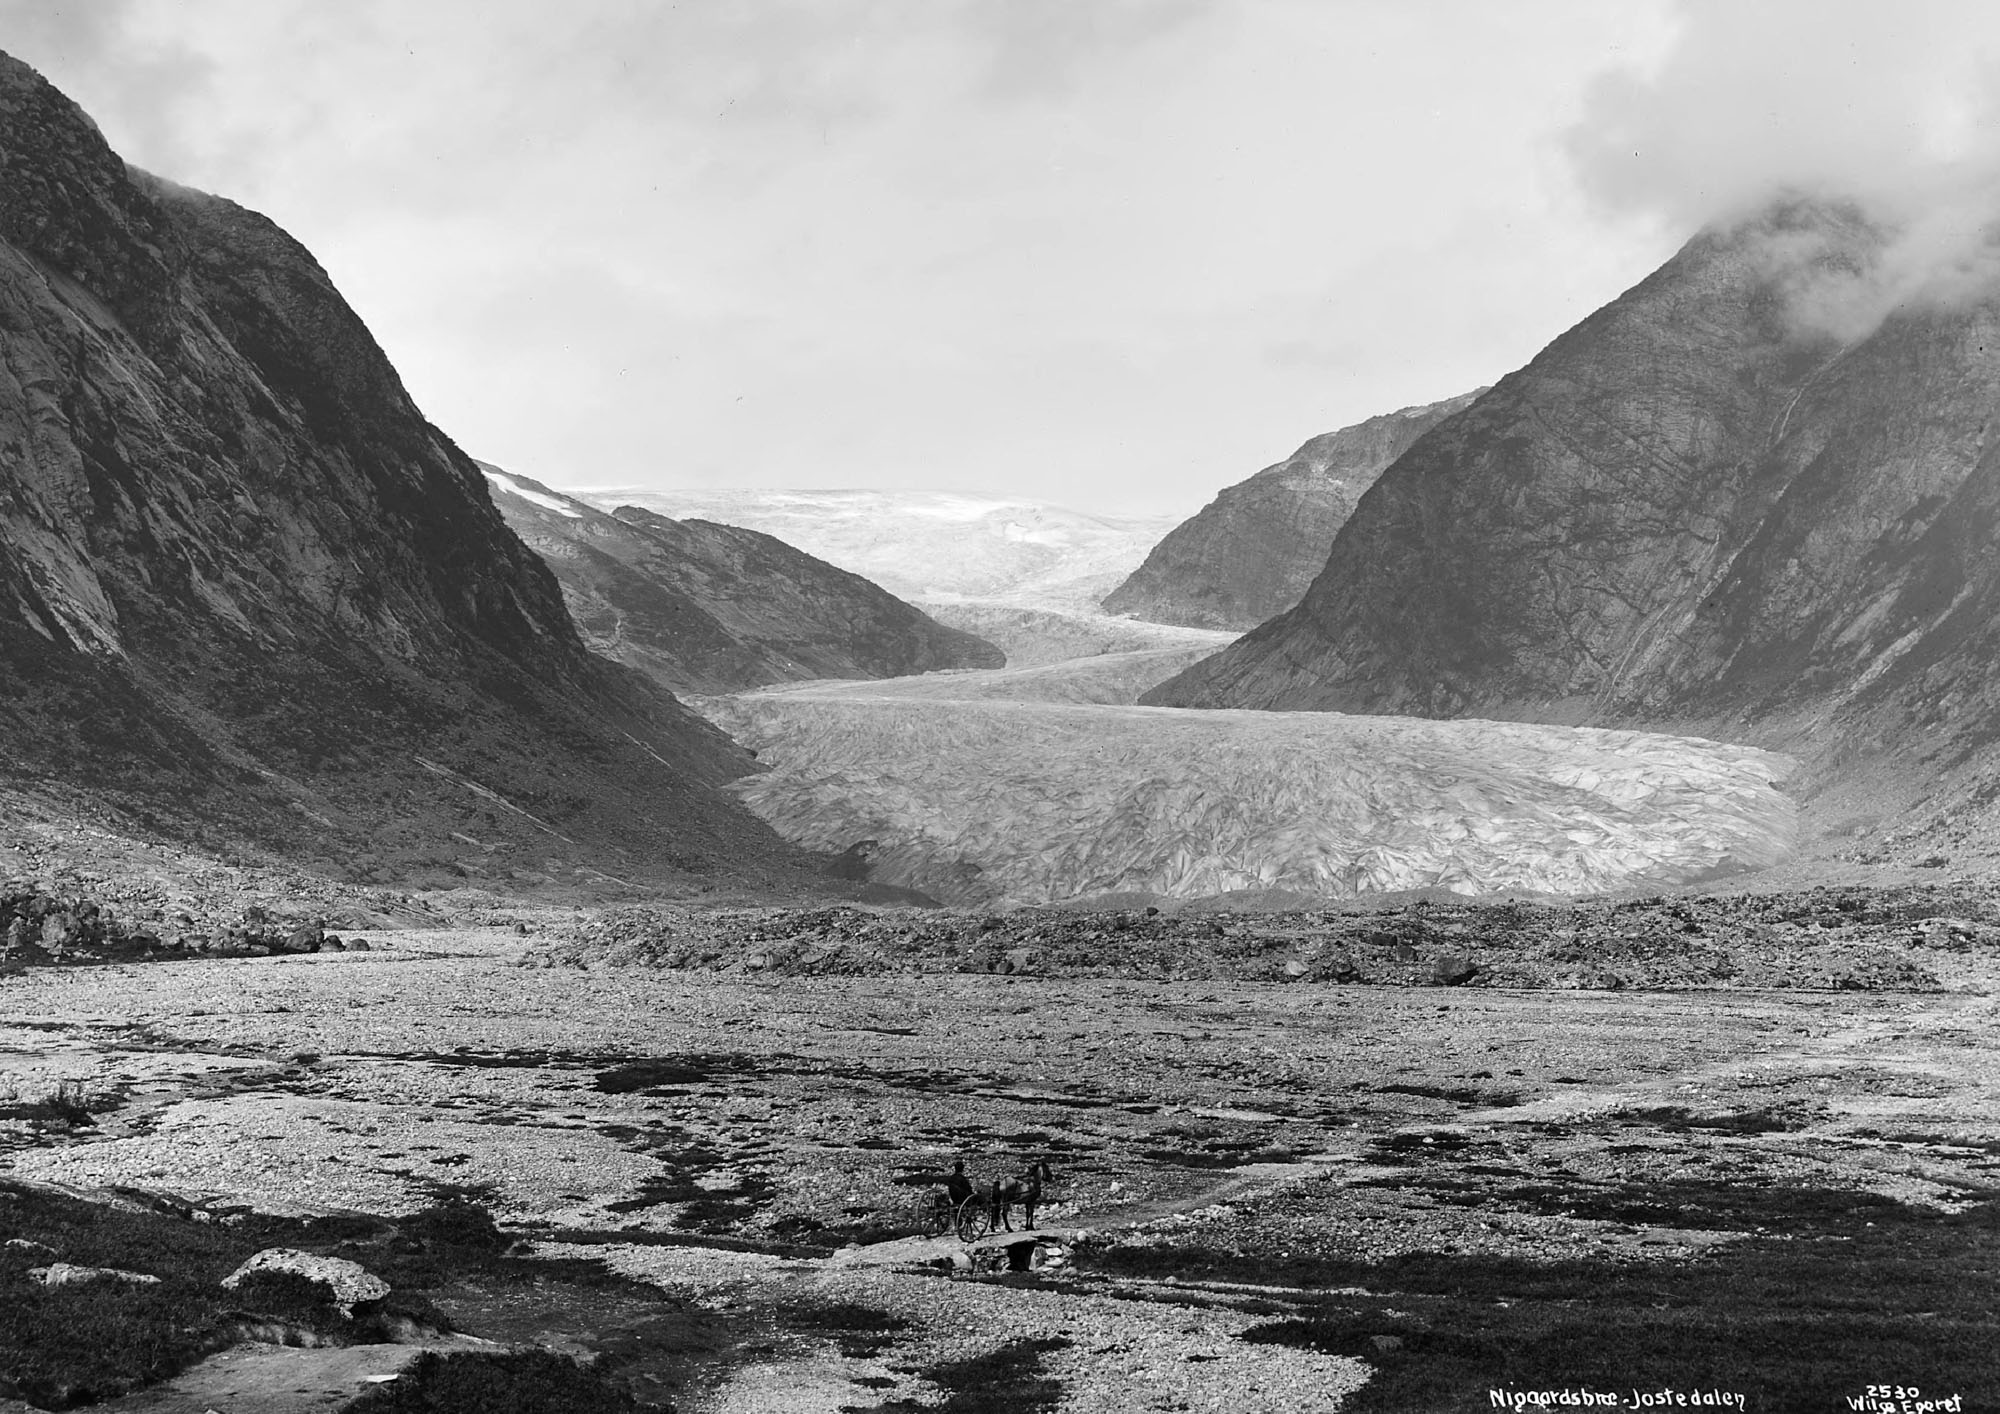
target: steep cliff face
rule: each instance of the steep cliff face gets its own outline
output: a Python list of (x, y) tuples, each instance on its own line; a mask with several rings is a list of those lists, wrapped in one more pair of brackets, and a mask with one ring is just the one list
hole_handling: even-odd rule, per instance
[(1879, 281), (1888, 236), (1851, 209), (1789, 202), (1740, 227), (1701, 234), (1652, 277), (1557, 340), (1527, 367), (1421, 439), (1384, 475), (1339, 536), (1327, 566), (1299, 606), (1147, 695), (1147, 702), (1657, 724), (1782, 747), (1806, 757), (1808, 790), (1867, 781), (1873, 795), (1849, 801), (1856, 816), (1927, 801), (1986, 798), (1984, 756), (2000, 728), (2000, 454), (2000, 303), (1990, 287), (1906, 299), (1878, 322), (1850, 319)]
[(80, 110), (26, 66), (0, 55), (0, 742), (4, 779), (176, 833), (336, 858), (364, 849), (421, 860), (451, 836), (530, 841), (557, 854), (707, 864), (724, 857), (785, 867), (794, 856), (714, 787), (752, 767), (746, 755), (671, 699), (584, 649), (549, 572), (503, 523), (475, 466), (417, 412), (378, 346), (308, 252), (255, 212), (127, 169)]
[(495, 466), (482, 463), (503, 518), (552, 568), (576, 621), (594, 650), (642, 670), (672, 690), (726, 692), (778, 682), (825, 678), (884, 678), (952, 668), (998, 668), (1006, 662), (1002, 651), (974, 635), (944, 626), (860, 576), (841, 570), (760, 532), (698, 520), (675, 520), (629, 505), (611, 514)]
[(1209, 505), (1166, 535), (1137, 570), (1103, 601), (1104, 611), (1154, 622), (1223, 629), (1248, 629), (1296, 605), (1325, 564), (1333, 540), (1367, 489), (1418, 437), (1445, 418), (1471, 404), (1476, 392), (1427, 405), (1402, 409), (1309, 440), (1289, 458), (1221, 491)]

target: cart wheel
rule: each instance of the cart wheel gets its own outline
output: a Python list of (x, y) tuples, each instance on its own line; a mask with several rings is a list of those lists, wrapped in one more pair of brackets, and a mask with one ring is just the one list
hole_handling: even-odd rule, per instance
[(933, 1238), (940, 1237), (952, 1230), (954, 1218), (953, 1208), (948, 1198), (943, 1193), (934, 1193), (922, 1212), (921, 1225), (924, 1236)]
[(957, 1216), (957, 1232), (963, 1241), (972, 1242), (986, 1235), (993, 1223), (988, 1205), (975, 1199), (961, 1205)]

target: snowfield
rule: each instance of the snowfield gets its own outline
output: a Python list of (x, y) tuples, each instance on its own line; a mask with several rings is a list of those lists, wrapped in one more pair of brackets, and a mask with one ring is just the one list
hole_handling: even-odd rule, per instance
[(996, 598), (1020, 603), (1095, 612), (1099, 600), (1127, 577), (1182, 516), (1103, 516), (1009, 498), (936, 492), (863, 490), (648, 490), (609, 488), (578, 492), (579, 498), (607, 510), (633, 504), (674, 519), (699, 518), (761, 531), (874, 582), (904, 599)]
[[(1581, 893), (1669, 885), (1778, 862), (1793, 848), (1794, 807), (1778, 789), (1790, 760), (1753, 748), (1646, 733), (1505, 723), (1090, 705), (1087, 673), (1063, 702), (1065, 670), (938, 675), (883, 683), (797, 686), (696, 703), (772, 769), (732, 785), (753, 811), (793, 842), (829, 852), (876, 840), (873, 877), (961, 905), (1024, 905), (1129, 891), (1176, 899), (1267, 889), (1336, 897), (1431, 887), (1468, 895)], [(1102, 675), (1122, 693), (1149, 673), (1105, 663)]]

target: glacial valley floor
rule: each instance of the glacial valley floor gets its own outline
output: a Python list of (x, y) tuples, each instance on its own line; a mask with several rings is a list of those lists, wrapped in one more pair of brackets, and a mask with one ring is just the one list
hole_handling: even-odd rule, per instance
[[(2000, 957), (1969, 956), (1943, 991), (1558, 991), (945, 974), (814, 977), (518, 965), (533, 940), (493, 929), (380, 932), (376, 951), (35, 969), (0, 980), (0, 1238), (35, 1235), (19, 1215), (51, 1195), (116, 1192), (182, 1223), (220, 1225), (258, 1214), (404, 1216), (446, 1200), (475, 1200), (527, 1245), (525, 1261), (435, 1279), (425, 1295), (469, 1336), (587, 1355), (637, 1406), (695, 1411), (1470, 1410), (1541, 1391), (1600, 1391), (1635, 1409), (1662, 1391), (1749, 1410), (1837, 1410), (1885, 1383), (1988, 1410), (2000, 1401)], [(408, 1355), (242, 1348), (100, 1408), (187, 1413), (335, 1409)], [(1034, 1271), (994, 1271), (1002, 1250), (915, 1234), (921, 1202), (955, 1157), (984, 1183), (1036, 1156), (1052, 1165)]]

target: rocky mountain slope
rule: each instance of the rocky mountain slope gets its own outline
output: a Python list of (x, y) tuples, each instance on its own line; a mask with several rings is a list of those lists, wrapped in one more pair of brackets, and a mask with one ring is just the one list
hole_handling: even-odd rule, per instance
[(1325, 564), (1333, 540), (1369, 487), (1419, 436), (1478, 397), (1481, 390), (1438, 402), (1406, 408), (1310, 439), (1287, 459), (1221, 491), (1210, 504), (1175, 528), (1152, 549), (1141, 566), (1103, 601), (1105, 611), (1151, 621), (1213, 628), (1248, 629), (1296, 605)]
[(670, 690), (720, 692), (786, 681), (827, 678), (878, 678), (957, 668), (998, 668), (1006, 661), (1002, 651), (974, 635), (944, 626), (860, 576), (844, 571), (760, 532), (703, 520), (674, 520), (631, 505), (610, 513), (482, 461), (495, 504), (512, 529), (552, 568), (575, 620), (593, 650), (646, 672)]
[(1149, 547), (1175, 522), (1172, 516), (1102, 516), (1004, 497), (919, 491), (649, 490), (611, 489), (583, 493), (603, 510), (631, 504), (673, 518), (696, 517), (765, 532), (841, 568), (863, 575), (900, 597), (914, 601), (989, 599), (1043, 608), (1096, 612), (1098, 600), (1142, 561)]
[(420, 414), (372, 337), (309, 253), (261, 215), (127, 168), (80, 109), (23, 64), (0, 55), (0, 785), (141, 831), (417, 872), (469, 847), (540, 869), (559, 858), (612, 870), (790, 869), (796, 856), (716, 787), (753, 766), (746, 754), (667, 695), (585, 650), (550, 574), (495, 512), (478, 469)]
[(2000, 296), (1967, 275), (1895, 302), (1887, 265), (1896, 237), (1848, 207), (1789, 201), (1742, 225), (1701, 233), (1655, 274), (1557, 340), (1534, 361), (1418, 441), (1383, 477), (1340, 534), (1331, 559), (1300, 605), (1146, 695), (1148, 703), (1650, 724), (1778, 747), (1800, 755), (1820, 829), (1870, 834), (1892, 819), (1942, 839), (1991, 840), (2000, 778), (1990, 761), (2000, 709), (2000, 561), (1990, 552), (2000, 526)]

